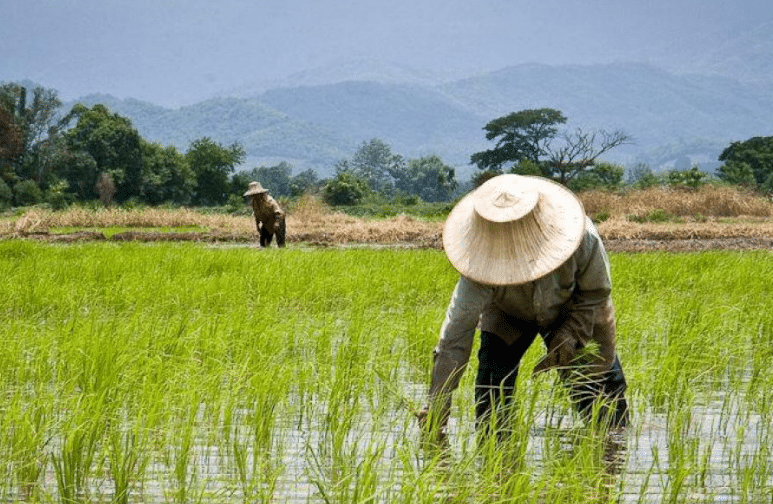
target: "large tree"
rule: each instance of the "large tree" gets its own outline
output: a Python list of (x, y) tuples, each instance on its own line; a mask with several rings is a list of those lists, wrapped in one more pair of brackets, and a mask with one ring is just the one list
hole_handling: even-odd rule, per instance
[(629, 136), (619, 131), (611, 132), (600, 130), (593, 132), (586, 132), (579, 128), (572, 134), (567, 133), (563, 134), (563, 141), (556, 144), (549, 142), (546, 149), (546, 161), (540, 165), (543, 175), (555, 179), (563, 184), (567, 184), (586, 171), (594, 167), (599, 157), (613, 148), (628, 142)]
[(62, 104), (55, 90), (37, 86), (31, 89), (17, 83), (7, 83), (0, 86), (0, 134), (3, 138), (0, 149), (0, 172), (4, 166), (7, 179), (9, 172), (13, 172), (14, 178), (32, 180), (39, 186), (43, 186), (52, 181), (50, 177), (51, 159), (54, 153), (54, 147), (59, 146), (55, 142), (59, 134), (66, 126), (70, 117), (60, 117), (59, 110)]
[(362, 143), (350, 161), (342, 161), (341, 168), (345, 170), (350, 170), (356, 175), (366, 181), (371, 189), (377, 192), (389, 194), (394, 190), (394, 181), (405, 167), (405, 161), (403, 157), (392, 152), (390, 145), (380, 139), (376, 138)]
[(418, 195), (423, 200), (429, 202), (445, 201), (449, 199), (452, 193), (457, 187), (454, 168), (445, 164), (439, 156), (433, 155), (409, 160), (406, 168), (399, 173), (395, 183), (396, 188), (408, 194)]
[(111, 178), (117, 189), (116, 198), (119, 202), (141, 194), (143, 163), (143, 155), (140, 135), (132, 125), (130, 120), (117, 114), (111, 113), (103, 104), (96, 104), (90, 109), (81, 104), (76, 104), (70, 114), (77, 119), (76, 125), (65, 133), (68, 148), (75, 153), (86, 153), (94, 159), (97, 173), (93, 174), (94, 179), (81, 181), (79, 185), (93, 187), (103, 173)]
[(144, 201), (151, 204), (156, 204), (169, 201), (178, 204), (189, 204), (193, 197), (196, 184), (196, 179), (185, 158), (174, 146), (163, 146), (158, 143), (152, 143), (142, 140), (143, 164), (143, 173), (141, 187), (141, 195)]
[(229, 176), (235, 171), (235, 167), (243, 162), (245, 152), (242, 146), (236, 143), (226, 147), (208, 137), (203, 138), (192, 141), (185, 156), (188, 163), (194, 174), (196, 181), (196, 190), (194, 202), (201, 205), (219, 205), (227, 202), (230, 190)]
[(758, 185), (767, 190), (773, 190), (773, 136), (763, 137), (757, 136), (744, 141), (732, 142), (720, 155), (718, 159), (725, 164), (718, 169), (718, 177), (730, 183), (742, 183), (754, 181)]
[(522, 110), (490, 121), (484, 128), (487, 140), (496, 140), (495, 148), (476, 153), (471, 156), (471, 164), (475, 164), (479, 169), (488, 171), (501, 172), (504, 164), (511, 163), (518, 163), (524, 159), (537, 163), (546, 153), (546, 147), (549, 142), (558, 132), (557, 125), (565, 123), (567, 119), (560, 111), (548, 108)]
[(532, 110), (525, 110), (495, 119), (485, 126), (487, 140), (497, 140), (496, 146), (492, 149), (476, 153), (471, 156), (471, 163), (488, 172), (501, 173), (505, 165), (511, 163), (510, 171), (515, 173), (530, 174), (539, 174), (566, 184), (594, 166), (600, 156), (615, 147), (628, 142), (629, 136), (620, 131), (608, 132), (602, 130), (587, 132), (579, 128), (573, 133), (563, 133), (557, 142), (558, 126), (568, 120), (559, 110), (547, 108)]

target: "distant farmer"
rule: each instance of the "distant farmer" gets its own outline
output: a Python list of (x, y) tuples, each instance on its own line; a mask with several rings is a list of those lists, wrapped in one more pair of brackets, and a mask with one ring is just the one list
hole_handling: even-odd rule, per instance
[(248, 189), (243, 195), (248, 198), (248, 203), (251, 207), (254, 214), (256, 226), (259, 237), (259, 243), (261, 247), (268, 247), (272, 240), (273, 235), (276, 234), (277, 247), (284, 247), (286, 230), (285, 223), (285, 214), (278, 204), (259, 183), (254, 181), (249, 183)]
[(434, 440), (445, 440), (445, 430), (451, 406), (451, 397), (470, 358), (476, 328), (480, 328), (479, 366), (475, 384), (476, 426), (486, 434), (489, 430), (492, 410), (505, 412), (511, 406), (520, 360), (539, 333), (547, 348), (547, 354), (534, 369), (535, 374), (556, 368), (575, 405), (585, 420), (595, 418), (611, 426), (624, 427), (628, 420), (625, 377), (615, 349), (616, 336), (615, 313), (611, 296), (610, 264), (600, 237), (576, 196), (563, 186), (544, 178), (506, 174), (492, 178), (462, 199), (451, 211), (444, 226), (443, 245), (449, 261), (461, 275), (450, 300), (434, 354), (434, 364), (427, 403), (418, 414), (423, 433)]

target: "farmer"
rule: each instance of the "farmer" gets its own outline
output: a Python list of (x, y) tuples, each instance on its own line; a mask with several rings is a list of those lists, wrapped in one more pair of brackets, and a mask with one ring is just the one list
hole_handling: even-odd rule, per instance
[(595, 418), (612, 426), (624, 427), (629, 419), (624, 395), (626, 382), (615, 348), (616, 331), (614, 307), (611, 298), (610, 264), (600, 237), (576, 196), (562, 185), (544, 178), (506, 174), (490, 179), (465, 197), (453, 208), (444, 226), (443, 245), (449, 261), (460, 274), (440, 330), (440, 339), (434, 351), (434, 363), (427, 403), (417, 415), (423, 432), (430, 439), (444, 441), (452, 395), (470, 358), (476, 328), (480, 329), (479, 365), (475, 386), (476, 426), (485, 433), (489, 432), (492, 408), (506, 412), (512, 401), (520, 360), (539, 333), (547, 348), (547, 354), (534, 369), (535, 374), (557, 368), (574, 404), (585, 419)]
[(243, 195), (248, 198), (248, 203), (252, 208), (259, 237), (259, 243), (261, 247), (267, 247), (270, 245), (273, 235), (276, 234), (276, 242), (278, 247), (284, 247), (286, 227), (285, 226), (285, 214), (278, 204), (258, 182), (249, 182), (248, 189)]

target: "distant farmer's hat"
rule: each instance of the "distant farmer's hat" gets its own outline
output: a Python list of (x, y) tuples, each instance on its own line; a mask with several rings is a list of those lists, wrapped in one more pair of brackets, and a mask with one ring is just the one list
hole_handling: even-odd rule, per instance
[(263, 188), (259, 182), (254, 181), (249, 183), (248, 189), (244, 194), (245, 197), (268, 192), (268, 190)]
[(505, 174), (492, 178), (467, 195), (453, 208), (446, 221), (443, 233), (443, 246), (449, 261), (464, 276), (487, 285), (514, 285), (529, 282), (550, 273), (566, 261), (578, 247), (585, 230), (585, 214), (581, 201), (564, 186), (545, 178)]

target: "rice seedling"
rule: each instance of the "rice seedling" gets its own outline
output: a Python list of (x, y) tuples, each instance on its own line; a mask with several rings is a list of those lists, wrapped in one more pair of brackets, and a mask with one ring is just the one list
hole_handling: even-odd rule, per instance
[[(733, 502), (769, 502), (773, 487), (771, 375), (773, 312), (767, 308), (773, 286), (773, 263), (769, 252), (744, 252), (612, 254), (614, 295), (618, 318), (618, 348), (628, 380), (633, 421), (625, 436), (617, 437), (579, 422), (562, 387), (554, 376), (519, 373), (515, 403), (504, 421), (509, 436), (482, 438), (474, 430), (473, 371), (463, 376), (449, 423), (449, 449), (423, 452), (413, 414), (424, 401), (437, 334), (456, 276), (439, 250), (357, 249), (328, 250), (218, 247), (189, 243), (153, 244), (103, 242), (65, 245), (8, 240), (0, 242), (0, 303), (2, 350), (0, 354), (0, 478), (0, 500), (39, 502), (348, 502), (418, 503), (441, 502), (705, 502), (722, 499)], [(524, 356), (523, 369), (531, 369), (544, 351), (536, 344)]]

